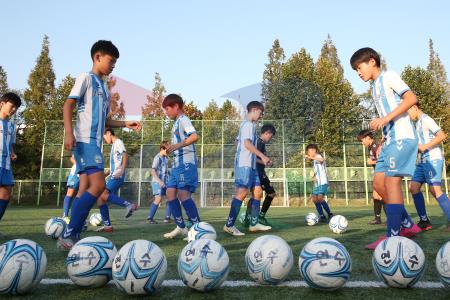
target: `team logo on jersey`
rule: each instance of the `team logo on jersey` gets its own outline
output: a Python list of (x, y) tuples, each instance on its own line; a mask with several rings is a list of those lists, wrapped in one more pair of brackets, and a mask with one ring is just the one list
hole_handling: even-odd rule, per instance
[(103, 163), (101, 162), (103, 161), (101, 156), (99, 155), (95, 155), (95, 158), (94, 159), (97, 164)]

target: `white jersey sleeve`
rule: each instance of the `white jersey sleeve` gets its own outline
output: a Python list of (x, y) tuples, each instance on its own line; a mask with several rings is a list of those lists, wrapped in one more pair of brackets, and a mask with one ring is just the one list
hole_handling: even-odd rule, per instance
[(410, 90), (409, 86), (404, 82), (396, 72), (390, 71), (386, 71), (384, 75), (384, 80), (386, 85), (392, 89), (395, 93), (401, 97), (404, 93)]
[(88, 86), (89, 74), (87, 73), (82, 73), (76, 78), (75, 83), (68, 97), (70, 99), (78, 99), (83, 98), (83, 97), (86, 92)]
[(196, 131), (193, 125), (192, 124), (191, 120), (189, 118), (183, 117), (184, 118), (180, 118), (180, 129), (188, 135), (188, 136), (196, 132)]
[(159, 168), (159, 161), (160, 163), (159, 155), (156, 155), (153, 160), (152, 166), (152, 170), (153, 169), (157, 171)]

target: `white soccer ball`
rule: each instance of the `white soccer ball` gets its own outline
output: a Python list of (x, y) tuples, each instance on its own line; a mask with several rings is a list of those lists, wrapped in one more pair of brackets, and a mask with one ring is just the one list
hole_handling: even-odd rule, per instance
[(162, 250), (155, 244), (146, 240), (135, 240), (129, 242), (122, 247), (114, 259), (112, 270), (114, 281), (118, 288), (130, 295), (147, 294), (152, 294), (158, 290), (162, 283), (165, 277), (167, 269), (167, 260)]
[(36, 287), (44, 276), (47, 269), (47, 257), (42, 247), (33, 241), (25, 239), (15, 239), (0, 245), (0, 294), (12, 294), (10, 295), (24, 294)]
[(350, 277), (352, 265), (350, 255), (344, 246), (333, 238), (321, 237), (312, 240), (305, 245), (300, 254), (299, 259), (299, 265), (300, 273), (303, 278), (310, 287), (322, 290), (334, 290), (343, 286)]
[(117, 252), (116, 248), (112, 242), (104, 237), (96, 236), (90, 236), (79, 241), (73, 246), (66, 259), (67, 271), (70, 278), (76, 286), (93, 288), (103, 286), (111, 280), (112, 276), (111, 271), (113, 260)]
[(425, 268), (425, 257), (423, 252), (419, 245), (406, 237), (395, 236), (386, 239), (377, 246), (373, 254), (372, 263), (374, 270), (378, 277), (388, 285), (392, 287), (404, 288), (413, 286), (422, 276)]
[(291, 249), (287, 243), (280, 237), (273, 235), (264, 235), (254, 240), (247, 249), (245, 256), (246, 265), (250, 275), (254, 280), (261, 284), (266, 284), (275, 285), (281, 283), (288, 275), (293, 265), (293, 254)]
[(329, 227), (333, 233), (341, 234), (347, 231), (348, 226), (348, 222), (346, 218), (344, 216), (340, 215), (336, 215), (332, 217), (329, 222)]
[(92, 213), (89, 219), (89, 223), (94, 227), (102, 225), (102, 223), (103, 221), (100, 213)]
[(206, 222), (198, 222), (193, 225), (190, 229), (188, 233), (188, 241), (190, 242), (194, 240), (203, 239), (207, 239), (216, 240), (217, 235), (215, 230), (213, 226)]
[(315, 213), (311, 212), (309, 213), (305, 216), (305, 220), (308, 226), (312, 226), (317, 224), (319, 220), (318, 216)]
[(436, 256), (436, 268), (438, 272), (441, 281), (444, 285), (445, 287), (450, 288), (450, 241), (448, 241), (440, 248)]
[(67, 225), (65, 221), (61, 218), (60, 218), (55, 217), (48, 220), (45, 225), (45, 232), (47, 236), (52, 238), (53, 239), (58, 239), (61, 234), (65, 231)]
[(229, 258), (227, 253), (223, 247), (216, 241), (208, 239), (199, 239), (191, 242), (182, 249), (178, 261), (178, 272), (184, 284), (194, 289), (201, 291), (208, 291), (220, 287), (227, 277), (229, 270)]

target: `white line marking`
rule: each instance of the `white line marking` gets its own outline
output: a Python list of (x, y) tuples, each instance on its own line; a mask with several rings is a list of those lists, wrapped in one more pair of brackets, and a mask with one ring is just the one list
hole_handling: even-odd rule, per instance
[[(382, 282), (374, 281), (350, 281), (345, 284), (344, 288), (387, 288), (389, 287)], [(221, 287), (229, 287), (233, 288), (244, 287), (253, 287), (260, 286), (259, 284), (253, 281), (240, 281), (225, 281)], [(439, 282), (431, 282), (428, 281), (424, 282), (419, 282), (413, 286), (414, 288), (429, 289), (437, 289), (444, 288), (443, 284)], [(74, 283), (69, 279), (51, 279), (48, 278), (42, 279), (41, 284), (46, 285), (69, 284), (71, 285)], [(302, 288), (309, 287), (305, 281), (286, 281), (277, 286), (272, 287), (287, 287)], [(161, 286), (168, 287), (185, 287), (184, 283), (180, 280), (165, 280)], [(114, 284), (111, 281), (110, 284)]]

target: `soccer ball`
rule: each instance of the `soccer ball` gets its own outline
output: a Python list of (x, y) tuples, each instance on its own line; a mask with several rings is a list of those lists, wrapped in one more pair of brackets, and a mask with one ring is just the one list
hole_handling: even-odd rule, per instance
[(317, 224), (319, 220), (317, 215), (315, 213), (311, 212), (309, 213), (305, 216), (305, 220), (307, 224), (307, 225), (312, 226)]
[(373, 254), (372, 260), (372, 264), (376, 274), (382, 280), (388, 285), (392, 287), (404, 288), (413, 286), (422, 276), (425, 268), (425, 257), (423, 252), (419, 245), (413, 241), (407, 238), (398, 236), (394, 236), (387, 239), (380, 243), (376, 248)]
[(152, 294), (158, 290), (162, 283), (165, 277), (167, 269), (167, 260), (162, 250), (155, 244), (146, 240), (135, 240), (129, 242), (122, 247), (114, 259), (112, 270), (114, 281), (118, 288), (130, 295), (147, 294)]
[(89, 222), (93, 227), (99, 226), (103, 223), (102, 218), (100, 213), (94, 213), (90, 216), (89, 221)]
[(103, 286), (111, 280), (112, 275), (111, 271), (113, 260), (117, 252), (116, 248), (113, 243), (104, 237), (96, 236), (91, 236), (78, 241), (72, 248), (67, 257), (66, 262), (68, 275), (75, 285), (82, 287), (89, 287), (94, 288)]
[(340, 215), (336, 215), (332, 217), (329, 222), (329, 227), (333, 233), (341, 234), (342, 233), (346, 232), (348, 227), (348, 222), (346, 218), (344, 216)]
[(300, 254), (299, 259), (299, 267), (301, 275), (309, 286), (316, 289), (325, 290), (334, 290), (343, 286), (350, 277), (352, 264), (350, 256), (345, 247), (341, 243), (331, 238), (321, 237), (312, 240), (305, 245)]
[(188, 233), (188, 241), (190, 242), (194, 240), (203, 239), (207, 239), (216, 240), (216, 232), (213, 226), (206, 222), (200, 222), (195, 224), (194, 224), (190, 229)]
[(45, 225), (45, 234), (53, 239), (58, 239), (61, 234), (65, 231), (67, 225), (65, 221), (64, 220), (60, 218), (55, 217), (48, 220)]
[(184, 284), (194, 289), (201, 291), (208, 291), (220, 287), (227, 277), (229, 270), (229, 258), (227, 253), (223, 247), (216, 241), (208, 239), (199, 239), (191, 242), (182, 249), (178, 261), (178, 272)]
[(246, 265), (250, 275), (254, 280), (261, 284), (268, 284), (275, 285), (281, 283), (288, 275), (293, 265), (293, 254), (291, 249), (287, 243), (280, 237), (273, 235), (264, 235), (254, 240), (247, 249), (245, 256)]
[(438, 272), (441, 281), (444, 285), (445, 287), (450, 288), (450, 241), (448, 241), (441, 247), (437, 254), (436, 259), (436, 268)]
[(28, 292), (38, 285), (47, 270), (47, 257), (42, 247), (33, 241), (25, 239), (15, 239), (0, 245), (0, 294), (12, 294), (10, 295), (24, 294)]

